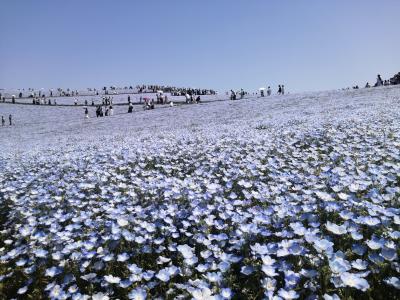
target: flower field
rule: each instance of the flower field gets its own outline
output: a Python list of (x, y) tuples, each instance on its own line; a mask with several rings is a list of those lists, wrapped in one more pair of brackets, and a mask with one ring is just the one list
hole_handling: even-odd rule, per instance
[(17, 125), (0, 129), (0, 299), (9, 299), (328, 299), (399, 299), (400, 291), (400, 88), (391, 87), (366, 90), (296, 94), (286, 96), (202, 104), (123, 114), (105, 118), (84, 120), (81, 108), (34, 107), (0, 104), (1, 114), (13, 113)]

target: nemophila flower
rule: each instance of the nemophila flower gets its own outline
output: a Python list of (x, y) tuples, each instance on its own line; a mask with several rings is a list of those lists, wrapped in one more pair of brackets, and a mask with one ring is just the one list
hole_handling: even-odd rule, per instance
[(104, 278), (107, 282), (112, 284), (116, 284), (120, 283), (121, 279), (119, 277), (115, 277), (112, 275), (107, 275), (105, 276), (104, 277)]
[(242, 266), (241, 269), (241, 273), (245, 275), (249, 275), (253, 273), (254, 272), (254, 268), (251, 266)]
[(184, 245), (179, 245), (177, 248), (177, 249), (182, 255), (185, 259), (189, 259), (193, 257), (194, 256), (193, 249), (187, 245), (186, 244)]
[(340, 226), (337, 225), (328, 221), (326, 225), (327, 230), (337, 235), (342, 235), (346, 233), (347, 233), (346, 225), (344, 224)]
[(262, 270), (267, 276), (272, 277), (274, 277), (278, 275), (276, 272), (276, 268), (272, 266), (264, 265), (262, 266)]
[(394, 287), (397, 289), (400, 289), (400, 279), (397, 277), (391, 277), (384, 280), (385, 283)]
[(129, 259), (129, 255), (126, 253), (121, 253), (123, 254), (119, 254), (117, 257), (117, 261), (122, 262), (124, 262), (128, 260)]
[(294, 222), (296, 223), (291, 223), (290, 226), (293, 230), (295, 234), (300, 236), (304, 236), (305, 232), (306, 234), (306, 229), (303, 225), (303, 224), (299, 222)]
[(137, 289), (133, 289), (128, 295), (129, 299), (134, 300), (145, 300), (147, 298), (147, 294), (145, 290), (142, 288), (135, 288)]
[(285, 278), (285, 287), (288, 288), (295, 288), (299, 282), (301, 278), (301, 274), (300, 273), (296, 273), (290, 270), (284, 272)]
[(385, 247), (383, 247), (381, 251), (381, 256), (386, 260), (391, 261), (395, 261), (393, 260), (397, 259), (397, 253), (396, 249)]
[(170, 273), (168, 269), (166, 268), (161, 270), (156, 274), (156, 278), (157, 278), (162, 281), (164, 282), (168, 282), (170, 279)]
[(356, 231), (352, 232), (351, 231), (351, 236), (353, 239), (359, 241), (357, 240), (361, 240), (363, 239), (363, 235), (360, 233)]
[(256, 245), (251, 245), (250, 247), (255, 254), (264, 255), (268, 254), (269, 252), (269, 250), (267, 246), (266, 245), (262, 245), (258, 243), (254, 244)]
[(206, 288), (197, 289), (193, 289), (195, 290), (191, 291), (191, 296), (192, 294), (193, 299), (198, 300), (217, 300), (218, 298), (214, 295), (210, 289), (205, 287)]
[(62, 269), (56, 267), (52, 267), (48, 269), (46, 269), (45, 276), (53, 277), (57, 275), (62, 273)]
[(300, 271), (300, 275), (301, 274), (305, 277), (309, 278), (313, 278), (317, 276), (318, 274), (319, 273), (315, 270), (311, 270), (303, 269)]
[(262, 259), (263, 265), (270, 266), (271, 266), (277, 261), (271, 257), (272, 256), (266, 255), (262, 257)]
[(221, 282), (222, 278), (222, 276), (221, 272), (209, 272), (204, 275), (207, 279), (209, 281), (213, 283), (217, 283)]
[(59, 299), (65, 298), (65, 293), (60, 285), (54, 285), (50, 290), (49, 296), (50, 298)]
[(25, 286), (23, 287), (19, 289), (18, 288), (17, 294), (22, 295), (26, 293), (28, 289), (28, 286)]
[(359, 255), (360, 256), (361, 256), (367, 251), (367, 247), (363, 245), (355, 243), (355, 244), (352, 245), (352, 252)]
[(118, 217), (117, 222), (120, 227), (124, 227), (128, 225), (129, 223), (126, 219), (122, 218), (119, 218)]
[(25, 259), (21, 259), (19, 260), (15, 263), (17, 267), (18, 266), (21, 267), (25, 265), (27, 262), (27, 260)]
[(323, 296), (324, 300), (340, 300), (340, 297), (336, 294), (330, 295), (328, 294), (324, 294)]
[(351, 269), (351, 267), (350, 263), (346, 260), (340, 257), (335, 257), (334, 259), (329, 261), (329, 265), (332, 272), (337, 274), (341, 274)]
[(317, 239), (319, 240), (315, 240), (313, 245), (315, 249), (319, 252), (324, 252), (331, 253), (333, 250), (333, 243), (325, 239)]
[(316, 191), (318, 192), (315, 192), (316, 196), (322, 200), (325, 201), (334, 201), (334, 198), (329, 194), (325, 192), (320, 191)]
[(192, 256), (191, 258), (184, 259), (184, 263), (189, 266), (193, 266), (194, 265), (198, 262), (198, 258), (196, 256)]
[(92, 296), (92, 300), (108, 300), (110, 299), (109, 296), (101, 292), (100, 292), (98, 293), (97, 293), (93, 295)]
[(231, 289), (229, 288), (222, 288), (220, 294), (221, 295), (223, 299), (231, 299), (233, 295), (233, 293)]
[(367, 281), (359, 276), (358, 275), (346, 272), (345, 272), (340, 275), (340, 278), (345, 285), (351, 287), (364, 291), (365, 291), (370, 287)]
[(372, 217), (368, 216), (364, 217), (361, 217), (356, 220), (360, 219), (361, 222), (366, 225), (371, 226), (375, 226), (379, 224), (380, 222), (381, 221), (377, 218)]
[(221, 262), (218, 265), (218, 267), (221, 272), (225, 272), (229, 270), (230, 268), (230, 263), (228, 262), (223, 262), (225, 261)]
[(41, 258), (45, 258), (47, 255), (48, 253), (49, 252), (43, 249), (37, 249), (33, 251), (35, 252), (34, 253), (36, 257)]
[(94, 273), (91, 273), (81, 276), (82, 279), (87, 281), (91, 281), (92, 279), (96, 278), (97, 275)]
[(382, 248), (383, 244), (381, 241), (373, 239), (374, 240), (367, 240), (366, 243), (370, 249), (374, 250), (378, 250), (378, 249)]
[(295, 299), (299, 298), (300, 295), (296, 293), (296, 292), (292, 290), (288, 291), (284, 289), (280, 289), (278, 292), (278, 295), (284, 299)]
[(352, 267), (358, 270), (365, 270), (367, 268), (368, 264), (367, 262), (360, 259), (358, 259), (356, 260), (351, 263)]
[(122, 280), (119, 282), (119, 286), (122, 288), (126, 288), (132, 285), (133, 281), (132, 281), (129, 279), (124, 279), (126, 280)]
[(135, 264), (131, 264), (127, 266), (129, 271), (133, 274), (141, 274), (142, 272), (142, 268), (140, 268)]

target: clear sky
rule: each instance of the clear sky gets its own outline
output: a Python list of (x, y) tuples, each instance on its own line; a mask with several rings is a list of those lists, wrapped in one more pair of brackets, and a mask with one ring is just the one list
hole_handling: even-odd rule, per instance
[(113, 85), (121, 86), (150, 83), (227, 90), (233, 88), (243, 88), (251, 90), (268, 85), (275, 87), (282, 82), (288, 91), (303, 91), (333, 89), (374, 81), (378, 72), (386, 79), (400, 71), (400, 0), (236, 0), (158, 0), (129, 1), (73, 0), (64, 1), (0, 0), (0, 88), (50, 88), (63, 87), (80, 88)]

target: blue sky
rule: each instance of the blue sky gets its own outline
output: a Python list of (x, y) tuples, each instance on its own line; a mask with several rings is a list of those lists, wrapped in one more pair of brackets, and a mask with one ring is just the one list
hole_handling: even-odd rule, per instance
[(274, 1), (260, 0), (247, 1), (243, 0), (122, 1), (75, 1), (37, 1), (1, 0), (0, 53), (0, 88), (100, 87), (104, 85), (117, 85), (121, 86), (148, 83), (207, 88), (214, 88), (220, 91), (242, 87), (251, 91), (270, 84), (274, 88), (282, 82), (288, 91), (303, 91), (333, 89), (374, 81), (378, 72), (385, 79), (400, 71), (400, 39), (398, 31), (400, 27), (400, 0), (308, 0), (279, 0)]

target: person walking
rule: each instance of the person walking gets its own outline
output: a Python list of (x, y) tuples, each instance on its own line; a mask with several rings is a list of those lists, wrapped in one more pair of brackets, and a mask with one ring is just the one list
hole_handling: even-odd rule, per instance
[(111, 104), (109, 108), (110, 114), (110, 116), (113, 116), (113, 107)]
[(284, 89), (284, 85), (282, 85), (281, 88), (281, 93), (283, 96), (285, 92)]
[(5, 121), (4, 116), (1, 117), (2, 121), (1, 119), (2, 125), (3, 126), (5, 126)]
[(88, 109), (89, 108), (85, 107), (85, 118), (88, 119), (89, 117)]
[(279, 85), (278, 88), (278, 95), (280, 95), (282, 91), (281, 85)]
[(9, 118), (9, 125), (12, 126), (12, 116), (10, 113)]
[(268, 86), (267, 93), (268, 96), (270, 96), (272, 92), (270, 86)]

